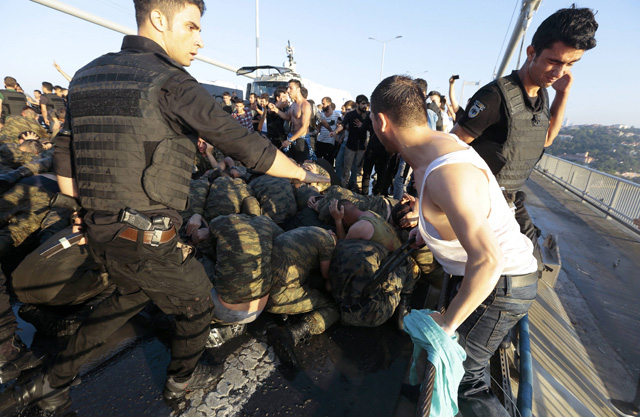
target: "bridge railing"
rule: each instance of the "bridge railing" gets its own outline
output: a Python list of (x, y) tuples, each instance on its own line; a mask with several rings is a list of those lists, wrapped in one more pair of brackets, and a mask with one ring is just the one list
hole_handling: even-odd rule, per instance
[(639, 229), (633, 225), (633, 219), (640, 218), (640, 185), (627, 180), (567, 161), (551, 155), (543, 155), (535, 169), (552, 179), (577, 195), (585, 201), (605, 212), (608, 216), (616, 219), (636, 232), (640, 233)]

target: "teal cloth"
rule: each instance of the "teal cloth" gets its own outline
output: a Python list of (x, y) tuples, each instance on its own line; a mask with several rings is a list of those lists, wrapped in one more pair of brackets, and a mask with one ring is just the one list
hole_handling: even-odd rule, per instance
[(457, 336), (449, 337), (444, 331), (429, 315), (433, 310), (423, 309), (425, 310), (412, 310), (404, 319), (404, 329), (410, 336), (414, 344), (413, 359), (410, 375), (410, 381), (412, 385), (416, 385), (422, 381), (417, 374), (416, 363), (422, 350), (426, 350), (429, 360), (434, 366), (436, 371), (430, 417), (453, 417), (458, 413), (457, 396), (459, 384), (464, 374), (463, 362), (467, 358), (464, 350), (457, 342)]

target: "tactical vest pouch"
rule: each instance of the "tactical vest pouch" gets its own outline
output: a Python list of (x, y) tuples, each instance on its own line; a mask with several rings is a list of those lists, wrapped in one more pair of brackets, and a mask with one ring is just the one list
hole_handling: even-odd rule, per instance
[(196, 150), (194, 145), (188, 138), (166, 138), (159, 143), (153, 154), (151, 164), (143, 171), (142, 184), (145, 192), (149, 198), (170, 208), (181, 211), (186, 209), (187, 205), (193, 160)]

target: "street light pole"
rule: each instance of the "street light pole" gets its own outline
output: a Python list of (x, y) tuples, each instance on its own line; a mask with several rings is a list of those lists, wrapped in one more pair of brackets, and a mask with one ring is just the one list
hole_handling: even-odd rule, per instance
[(382, 43), (383, 46), (381, 64), (380, 77), (380, 81), (382, 80), (384, 63), (384, 58), (385, 54), (386, 44), (387, 43), (396, 39), (401, 38), (402, 38), (402, 34), (395, 37), (384, 41), (371, 37), (367, 38), (375, 41)]

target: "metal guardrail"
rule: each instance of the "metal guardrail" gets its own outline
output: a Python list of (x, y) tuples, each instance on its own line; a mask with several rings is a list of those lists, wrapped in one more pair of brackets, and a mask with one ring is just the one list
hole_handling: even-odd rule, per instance
[(551, 155), (543, 155), (535, 169), (555, 181), (587, 202), (606, 213), (608, 217), (616, 219), (640, 235), (640, 230), (633, 223), (633, 219), (640, 218), (640, 185), (627, 180), (573, 163)]

